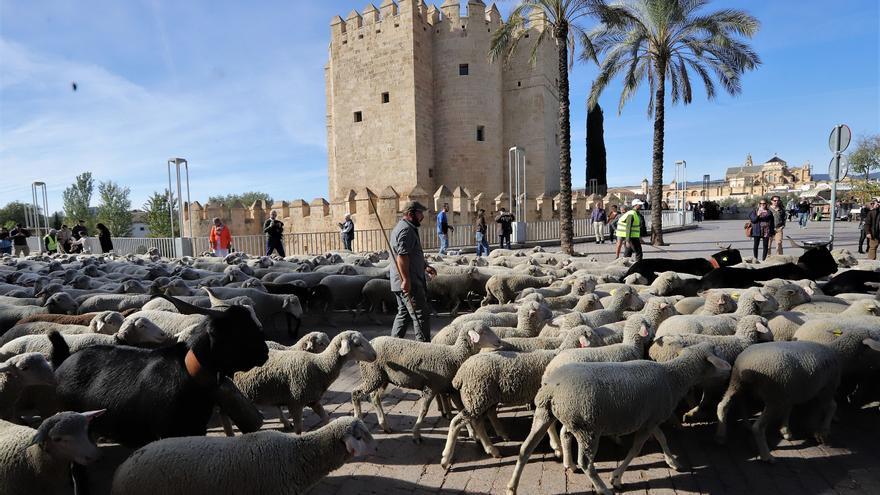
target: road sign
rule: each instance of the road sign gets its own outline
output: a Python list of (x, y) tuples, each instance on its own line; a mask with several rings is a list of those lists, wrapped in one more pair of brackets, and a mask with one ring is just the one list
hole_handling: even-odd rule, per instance
[[(848, 162), (845, 155), (840, 154), (832, 158), (828, 170), (829, 178), (836, 181), (841, 181), (847, 177), (848, 173)], [(838, 167), (835, 171), (836, 165), (839, 159), (839, 163)]]
[(841, 153), (846, 150), (850, 143), (852, 135), (851, 136), (851, 131), (847, 125), (843, 124), (834, 127), (829, 137), (829, 147), (832, 152), (837, 153)]

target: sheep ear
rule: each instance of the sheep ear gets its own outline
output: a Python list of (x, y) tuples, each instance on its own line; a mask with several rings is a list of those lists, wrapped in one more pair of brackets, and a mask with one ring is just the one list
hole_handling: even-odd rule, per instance
[(99, 410), (94, 410), (81, 413), (90, 422), (94, 419), (101, 416), (102, 415), (106, 412), (106, 409), (101, 409)]
[(880, 341), (870, 338), (866, 338), (861, 342), (873, 350), (876, 351), (880, 352)]
[(731, 365), (726, 361), (714, 355), (710, 355), (706, 357), (707, 361), (711, 363), (717, 369), (720, 371), (728, 371), (731, 369)]
[(640, 327), (639, 334), (641, 337), (646, 338), (649, 336), (649, 330), (647, 326), (648, 325), (642, 324)]
[(13, 374), (17, 373), (18, 369), (17, 368), (14, 364), (8, 363), (0, 363), (0, 373), (9, 373)]
[(759, 292), (755, 294), (754, 299), (754, 300), (759, 302), (763, 302), (767, 301), (766, 297), (765, 297)]
[(96, 329), (97, 333), (103, 333), (102, 331), (106, 323), (103, 318), (96, 318)]
[(815, 294), (815, 292), (812, 288), (808, 287), (805, 287), (804, 289), (807, 294), (811, 296)]
[(579, 344), (581, 348), (589, 347), (590, 346), (590, 342), (587, 338), (586, 336), (580, 336), (578, 339)]
[(662, 310), (668, 307), (669, 305), (668, 303), (664, 302), (662, 303), (660, 303), (659, 308), (660, 309)]
[(477, 332), (473, 330), (468, 330), (468, 335), (473, 344), (479, 342), (480, 338), (480, 334)]
[(770, 330), (767, 326), (760, 322), (756, 323), (756, 328), (759, 333), (768, 333)]
[(348, 339), (342, 339), (338, 352), (340, 356), (344, 356), (348, 354), (350, 351), (350, 343)]

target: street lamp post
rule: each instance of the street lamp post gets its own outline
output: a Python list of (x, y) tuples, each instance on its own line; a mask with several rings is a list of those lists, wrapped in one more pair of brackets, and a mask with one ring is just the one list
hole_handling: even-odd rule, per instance
[[(685, 226), (685, 203), (687, 195), (686, 164), (686, 160), (680, 160), (675, 162), (676, 168), (676, 188), (678, 192), (680, 183), (681, 196), (680, 203), (678, 203), (681, 225)], [(679, 201), (677, 191), (677, 202)]]

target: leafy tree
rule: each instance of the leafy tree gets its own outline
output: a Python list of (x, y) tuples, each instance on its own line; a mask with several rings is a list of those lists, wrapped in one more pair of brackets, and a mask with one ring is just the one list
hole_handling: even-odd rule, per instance
[(759, 30), (759, 20), (741, 10), (724, 9), (704, 14), (697, 13), (708, 2), (689, 0), (633, 0), (626, 3), (596, 6), (602, 23), (588, 35), (593, 43), (584, 43), (584, 57), (594, 58), (601, 53), (605, 56), (589, 97), (590, 107), (595, 106), (601, 93), (616, 75), (623, 73), (623, 85), (618, 110), (635, 94), (643, 82), (647, 81), (649, 88), (648, 116), (654, 116), (653, 154), (651, 195), (652, 245), (663, 245), (662, 228), (662, 194), (666, 82), (670, 83), (671, 102), (689, 104), (692, 100), (691, 73), (696, 73), (702, 81), (709, 99), (715, 96), (714, 75), (728, 94), (735, 95), (741, 93), (741, 76), (745, 71), (755, 69), (760, 63), (759, 57), (741, 38), (750, 38)]
[(572, 208), (570, 107), (569, 90), (569, 57), (574, 51), (577, 40), (589, 44), (591, 40), (580, 25), (583, 18), (593, 14), (598, 3), (594, 0), (520, 0), (506, 22), (493, 34), (488, 57), (493, 61), (501, 59), (508, 64), (516, 51), (518, 44), (529, 32), (525, 29), (528, 17), (535, 14), (543, 15), (547, 23), (547, 28), (543, 29), (533, 42), (531, 48), (531, 62), (536, 62), (538, 50), (543, 43), (553, 43), (556, 48), (558, 68), (557, 92), (559, 100), (558, 120), (560, 153), (559, 157), (560, 177), (560, 239), (562, 252), (573, 254), (573, 227)]
[[(165, 237), (172, 237), (172, 227), (169, 209), (169, 192), (166, 188), (164, 193), (154, 192), (143, 206), (143, 208), (147, 215), (147, 222), (150, 232), (149, 236), (154, 238)], [(176, 199), (173, 194), (170, 194), (171, 205), (173, 205), (173, 214), (175, 221), (178, 217), (178, 210), (176, 206)]]
[(0, 208), (0, 225), (4, 226), (11, 229), (18, 223), (25, 224), (26, 220), (25, 210), (26, 204), (19, 201), (13, 201)]
[(876, 169), (880, 169), (880, 133), (874, 135), (860, 136), (857, 141), (855, 149), (849, 154), (848, 161), (853, 172), (863, 174), (867, 182), (871, 170)]
[(60, 229), (62, 224), (64, 223), (64, 211), (55, 211), (49, 219), (49, 223), (52, 228), (56, 229)]
[(98, 209), (98, 220), (106, 226), (114, 236), (123, 237), (131, 236), (132, 223), (131, 202), (129, 198), (130, 189), (127, 187), (121, 187), (113, 181), (99, 182), (98, 190), (101, 203)]
[(607, 190), (607, 169), (606, 150), (604, 140), (604, 128), (603, 124), (604, 118), (602, 110), (598, 102), (592, 109), (588, 109), (586, 128), (586, 187), (589, 192), (591, 178), (597, 180), (597, 194), (605, 197)]
[(249, 207), (255, 202), (261, 200), (265, 201), (270, 205), (272, 204), (273, 200), (269, 194), (257, 191), (250, 191), (240, 194), (228, 194), (224, 195), (210, 196), (208, 202), (214, 204), (221, 203), (230, 206), (237, 201), (241, 201), (244, 206)]
[(68, 225), (74, 225), (80, 219), (85, 220), (89, 231), (93, 231), (95, 222), (89, 205), (94, 189), (94, 180), (90, 172), (84, 172), (76, 177), (75, 183), (70, 186), (63, 191), (63, 199), (64, 209)]

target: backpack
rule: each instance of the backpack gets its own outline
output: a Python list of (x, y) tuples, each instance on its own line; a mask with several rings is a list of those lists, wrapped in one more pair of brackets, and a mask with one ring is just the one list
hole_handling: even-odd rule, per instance
[(744, 231), (746, 238), (751, 238), (752, 236), (752, 222), (749, 220), (747, 220), (744, 225)]

